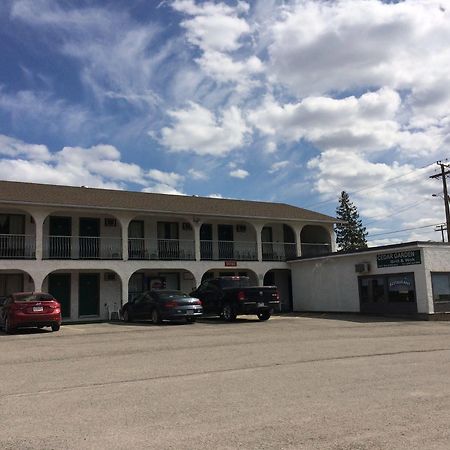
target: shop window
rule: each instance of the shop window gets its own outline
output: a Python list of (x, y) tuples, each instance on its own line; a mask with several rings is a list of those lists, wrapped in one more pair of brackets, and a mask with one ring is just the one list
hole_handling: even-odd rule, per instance
[(433, 298), (434, 302), (450, 302), (450, 273), (432, 273), (431, 276), (432, 282)]
[(388, 288), (388, 302), (415, 302), (415, 294), (414, 279), (412, 274), (403, 274), (405, 275), (394, 276), (390, 276), (387, 278)]
[(414, 278), (413, 274), (399, 274), (397, 275), (375, 276), (360, 277), (359, 281), (360, 289), (360, 299), (362, 303), (384, 303), (411, 302), (415, 302), (415, 291)]

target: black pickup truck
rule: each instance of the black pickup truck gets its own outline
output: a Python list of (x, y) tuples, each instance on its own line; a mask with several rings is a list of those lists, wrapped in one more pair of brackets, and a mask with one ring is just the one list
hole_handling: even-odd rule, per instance
[(190, 295), (201, 300), (205, 314), (211, 314), (220, 315), (225, 320), (230, 322), (235, 320), (237, 315), (243, 315), (256, 314), (261, 321), (268, 320), (273, 312), (279, 310), (280, 301), (278, 292), (276, 286), (267, 286), (261, 287), (250, 286), (249, 278), (242, 276), (225, 276), (206, 280), (194, 291)]

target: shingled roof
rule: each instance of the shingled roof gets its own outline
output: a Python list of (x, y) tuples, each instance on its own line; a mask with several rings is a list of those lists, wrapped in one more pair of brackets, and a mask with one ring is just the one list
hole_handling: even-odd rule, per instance
[(163, 213), (206, 216), (221, 216), (247, 218), (254, 218), (295, 220), (333, 223), (338, 222), (335, 218), (308, 210), (286, 204), (228, 199), (137, 192), (94, 188), (65, 186), (5, 181), (0, 181), (0, 203), (36, 205), (58, 207), (92, 208), (99, 209), (138, 211), (144, 213)]

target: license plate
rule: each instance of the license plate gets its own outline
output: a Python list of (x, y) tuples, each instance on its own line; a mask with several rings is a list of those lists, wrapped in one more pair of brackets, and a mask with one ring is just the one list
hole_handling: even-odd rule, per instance
[(43, 311), (43, 307), (41, 306), (34, 306), (33, 308), (33, 312), (41, 312)]
[(187, 310), (186, 313), (188, 315), (193, 315), (194, 314), (194, 310)]
[(265, 307), (265, 304), (263, 302), (259, 302), (258, 304), (257, 302), (257, 307)]

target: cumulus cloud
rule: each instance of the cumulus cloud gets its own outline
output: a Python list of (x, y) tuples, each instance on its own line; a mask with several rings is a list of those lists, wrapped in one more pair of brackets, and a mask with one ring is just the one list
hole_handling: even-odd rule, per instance
[(10, 137), (11, 136), (0, 135), (0, 155), (16, 158), (21, 157), (26, 157), (38, 161), (48, 161), (51, 157), (50, 153), (48, 149), (45, 145), (33, 144), (29, 144), (17, 139)]
[(269, 95), (259, 108), (249, 112), (248, 120), (264, 134), (289, 141), (308, 140), (322, 148), (355, 148), (373, 150), (390, 148), (398, 142), (399, 125), (395, 120), (395, 115), (400, 103), (400, 97), (396, 92), (389, 89), (382, 89), (376, 92), (367, 93), (358, 98), (352, 96), (341, 99), (334, 99), (326, 97), (309, 97), (297, 103), (281, 105)]
[(244, 179), (249, 176), (249, 172), (243, 169), (237, 169), (230, 171), (229, 175), (234, 178)]
[(171, 127), (164, 127), (161, 132), (161, 143), (174, 152), (191, 152), (200, 155), (205, 155), (224, 156), (233, 150), (240, 147), (244, 144), (245, 134), (249, 131), (238, 108), (234, 107), (224, 110), (221, 117), (217, 117), (209, 110), (195, 103), (191, 102), (187, 108), (169, 112), (169, 114), (176, 123)]
[(282, 19), (274, 23), (270, 31), (272, 40), (269, 46), (271, 73), (274, 79), (285, 84), (296, 93), (305, 96), (373, 86), (387, 86), (404, 89), (444, 76), (448, 79), (446, 68), (450, 63), (448, 44), (450, 37), (450, 10), (442, 7), (442, 2), (437, 0), (400, 2), (367, 1), (363, 0), (327, 2), (306, 0), (284, 8)]
[(209, 2), (197, 3), (190, 0), (175, 0), (171, 5), (177, 11), (188, 17), (180, 23), (185, 28), (187, 40), (193, 45), (199, 48), (202, 52), (201, 56), (195, 59), (200, 68), (209, 76), (217, 82), (222, 83), (233, 82), (239, 91), (244, 92), (260, 83), (251, 78), (264, 71), (262, 60), (256, 55), (247, 55), (243, 52), (237, 52), (244, 46), (244, 39), (250, 35), (251, 28), (245, 18), (239, 16), (248, 13), (249, 5), (245, 2), (238, 2), (234, 7), (226, 4)]
[(100, 144), (88, 148), (78, 147), (64, 147), (56, 152), (50, 152), (46, 146), (30, 144), (8, 136), (0, 135), (0, 163), (0, 179), (15, 181), (23, 181), (77, 186), (84, 185), (104, 188), (123, 189), (130, 183), (141, 185), (153, 192), (182, 193), (180, 186), (184, 180), (184, 176), (171, 172), (166, 172), (155, 169), (144, 171), (139, 165), (123, 162), (120, 151), (112, 145)]

